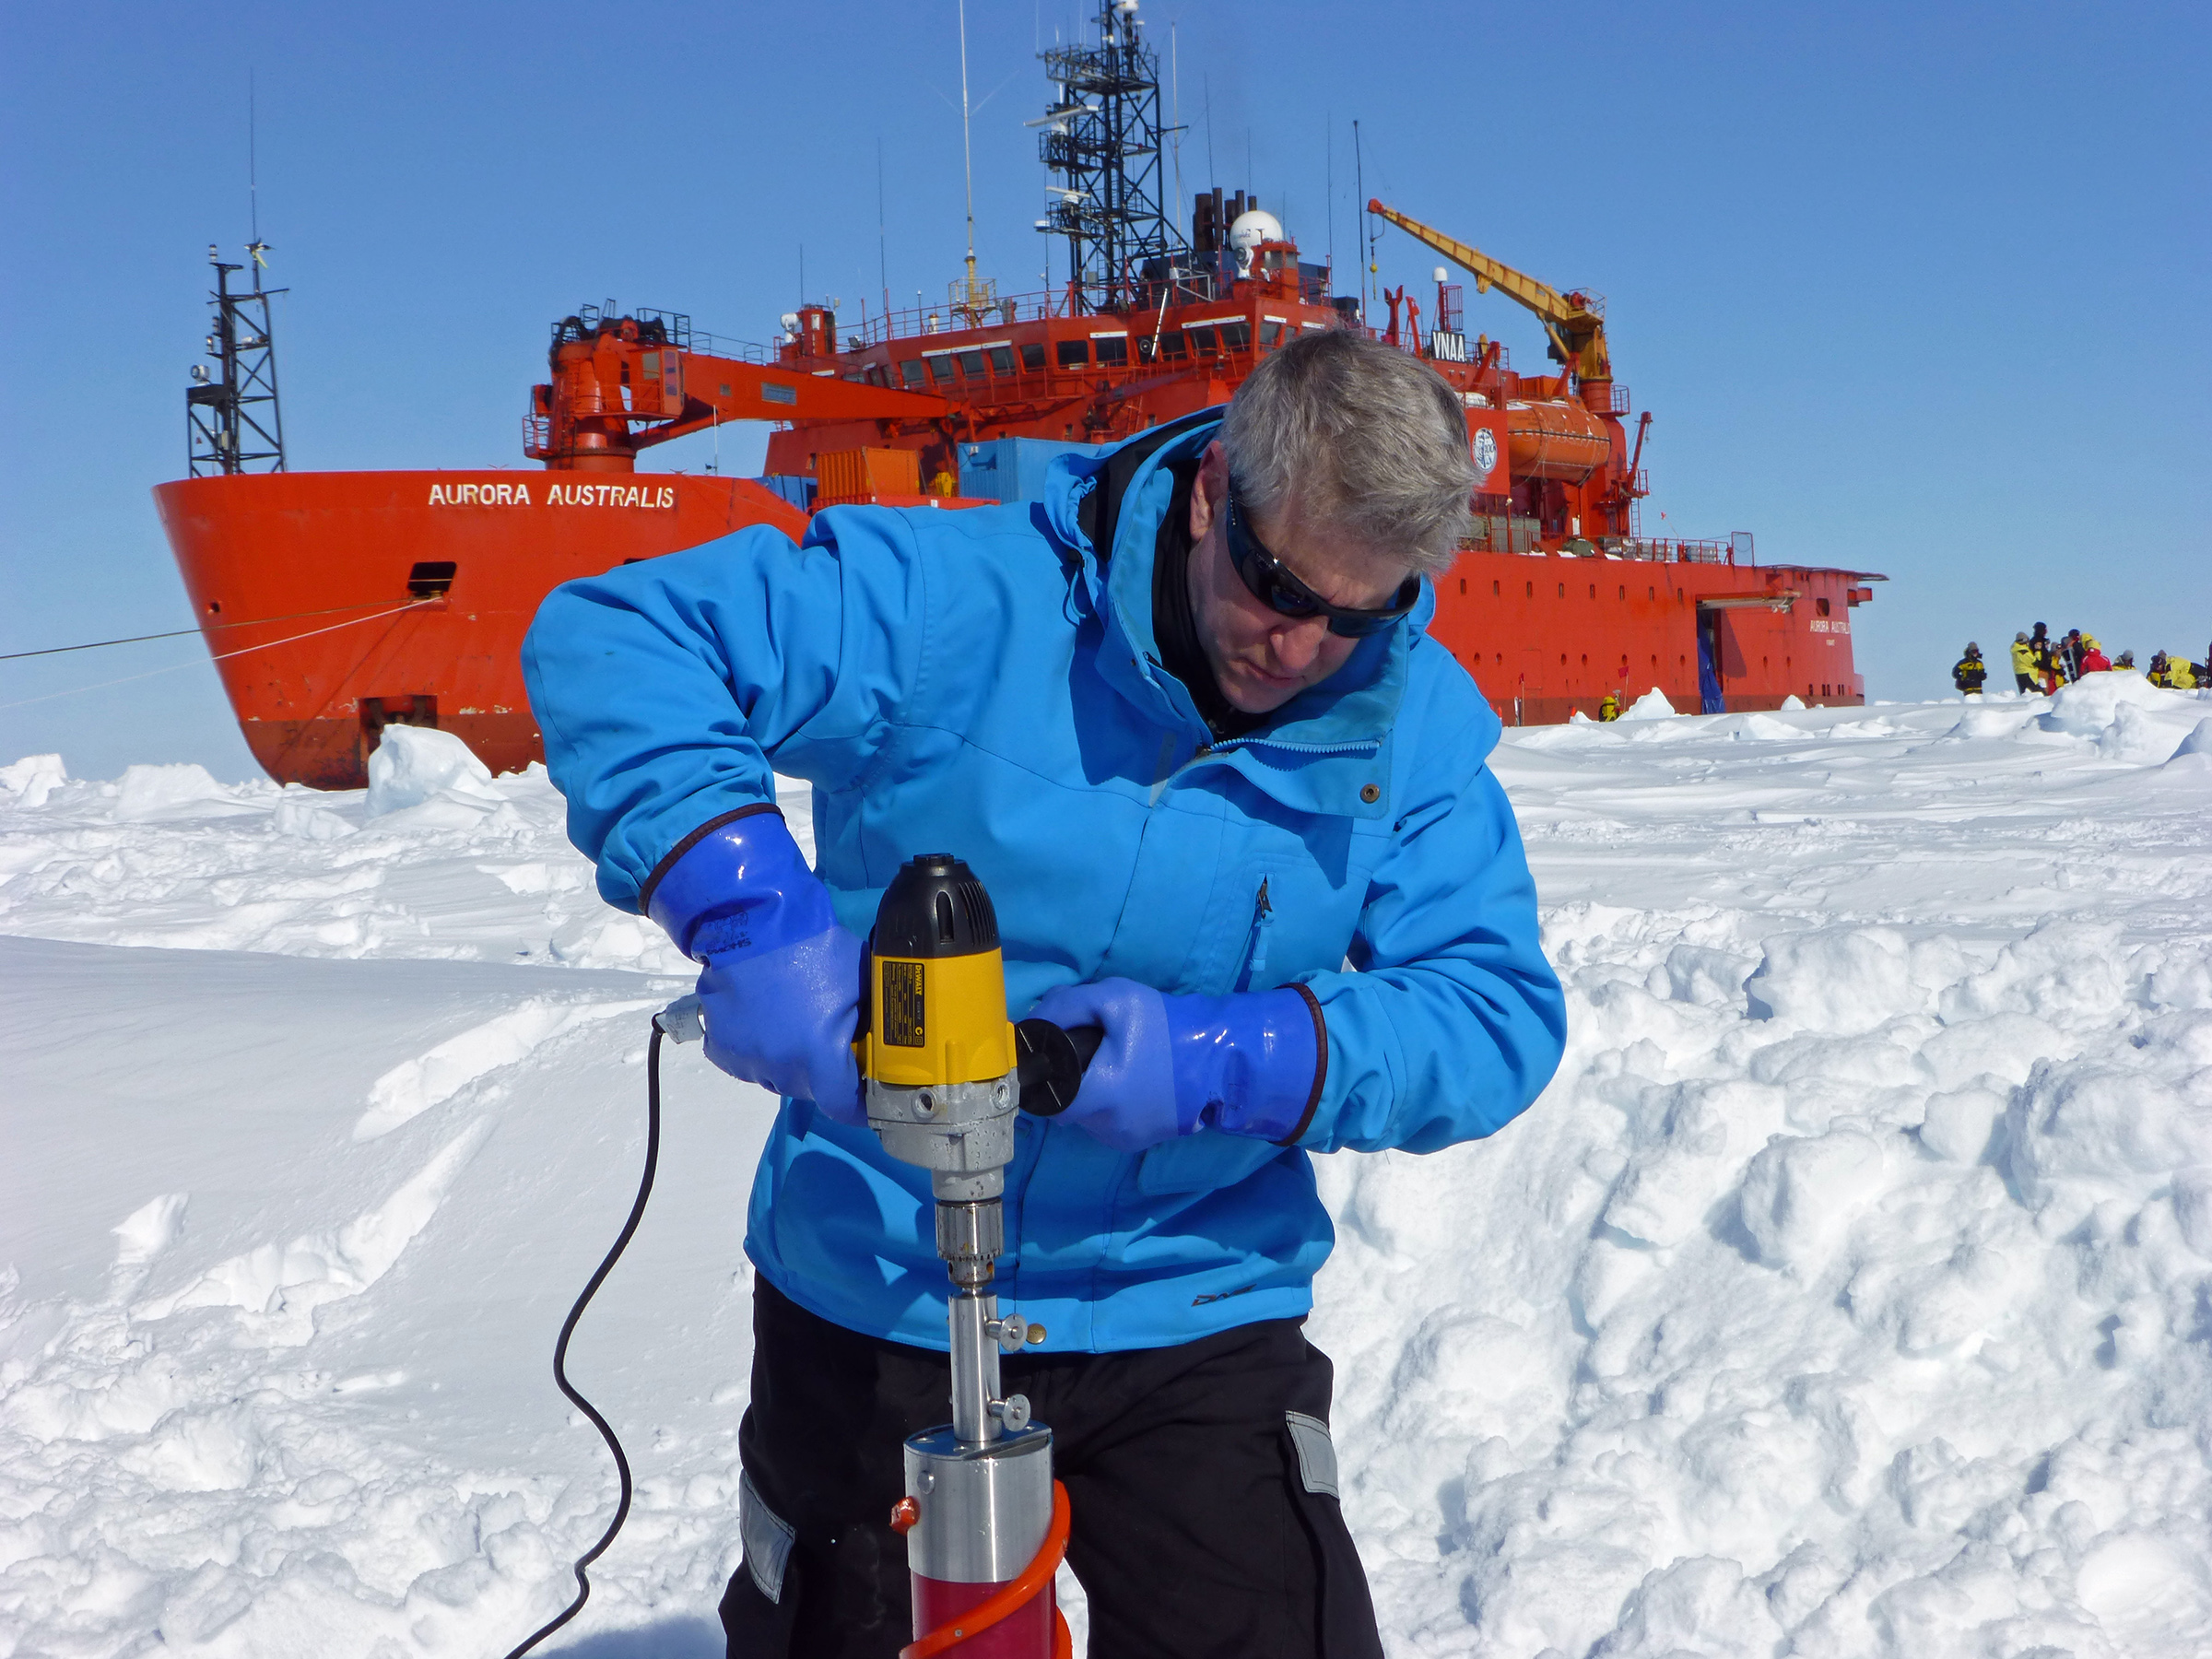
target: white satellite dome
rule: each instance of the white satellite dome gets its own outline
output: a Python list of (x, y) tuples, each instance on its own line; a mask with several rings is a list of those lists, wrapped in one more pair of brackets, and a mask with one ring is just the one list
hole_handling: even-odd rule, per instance
[(1275, 215), (1253, 207), (1240, 215), (1230, 227), (1229, 244), (1234, 253), (1239, 276), (1250, 275), (1253, 248), (1262, 241), (1280, 241), (1286, 239), (1283, 227)]

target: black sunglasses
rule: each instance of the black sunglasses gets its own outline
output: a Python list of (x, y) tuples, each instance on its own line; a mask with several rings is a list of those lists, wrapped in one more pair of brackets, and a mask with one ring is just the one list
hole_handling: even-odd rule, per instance
[(1327, 617), (1329, 631), (1344, 638), (1365, 638), (1405, 618), (1419, 598), (1420, 577), (1409, 575), (1389, 606), (1380, 609), (1344, 607), (1328, 603), (1280, 562), (1252, 532), (1238, 503), (1233, 480), (1228, 490), (1226, 523), (1228, 549), (1233, 567), (1251, 594), (1278, 614), (1296, 618)]

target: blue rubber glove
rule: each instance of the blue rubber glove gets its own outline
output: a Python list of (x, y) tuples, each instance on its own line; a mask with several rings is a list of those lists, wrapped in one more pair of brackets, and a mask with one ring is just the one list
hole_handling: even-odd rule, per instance
[(1053, 990), (1039, 1001), (1033, 1015), (1065, 1027), (1097, 1025), (1106, 1032), (1075, 1100), (1061, 1116), (1115, 1149), (1133, 1153), (1190, 1134), (1201, 1126), (1288, 1144), (1304, 1127), (1319, 1097), (1327, 1044), (1317, 1004), (1296, 987), (1224, 996), (1170, 996), (1133, 981), (1119, 978)]
[(866, 1121), (852, 1045), (857, 1022), (862, 949), (861, 941), (837, 923), (827, 888), (811, 872), (779, 813), (771, 809), (733, 819), (707, 832), (661, 870), (648, 891), (648, 913), (688, 957), (704, 964), (698, 984), (709, 1060), (729, 1074), (782, 1095), (812, 1102), (833, 1120), (858, 1127)]

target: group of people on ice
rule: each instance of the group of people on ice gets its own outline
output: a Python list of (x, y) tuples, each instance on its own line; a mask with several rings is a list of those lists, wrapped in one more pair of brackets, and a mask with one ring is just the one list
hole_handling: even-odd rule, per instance
[[(2038, 621), (2031, 631), (2017, 632), (2010, 653), (2018, 692), (2024, 694), (2050, 694), (2088, 674), (2116, 669), (2132, 670), (2136, 666), (2133, 651), (2122, 651), (2116, 658), (2108, 658), (2097, 639), (2076, 628), (2053, 641), (2045, 623)], [(2212, 684), (2212, 650), (2207, 651), (2206, 663), (2160, 651), (2153, 654), (2146, 672), (2152, 685), (2183, 690)], [(1982, 694), (1988, 673), (1978, 644), (1971, 641), (1952, 671), (1955, 688), (1967, 695)]]

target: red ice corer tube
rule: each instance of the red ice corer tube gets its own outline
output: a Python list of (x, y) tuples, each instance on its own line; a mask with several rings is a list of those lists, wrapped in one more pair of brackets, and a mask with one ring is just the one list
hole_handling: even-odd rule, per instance
[(908, 1496), (893, 1510), (892, 1525), (907, 1535), (916, 1640), (901, 1651), (901, 1659), (929, 1659), (950, 1653), (961, 1659), (1066, 1659), (1071, 1646), (1067, 1627), (1056, 1606), (1053, 1578), (1067, 1544), (1069, 1509), (1065, 1488), (1051, 1477), (1050, 1430), (1034, 1424), (983, 1442), (961, 1441), (948, 1427), (912, 1436), (904, 1446)]

